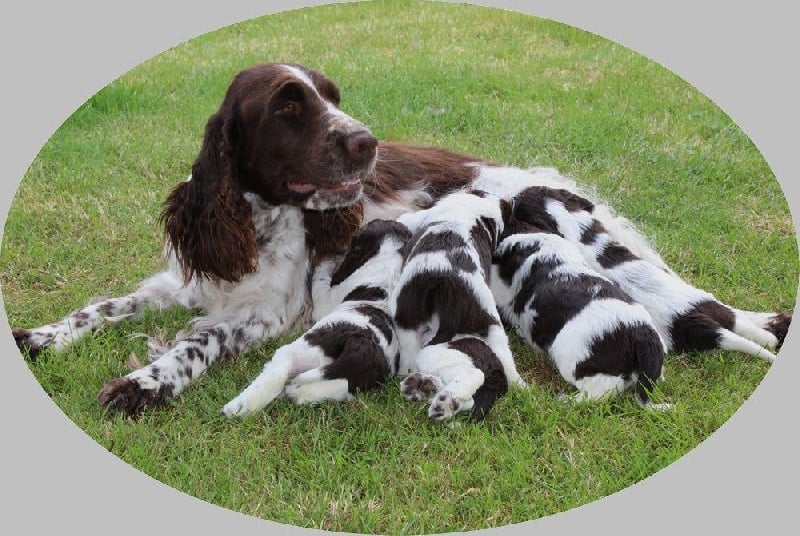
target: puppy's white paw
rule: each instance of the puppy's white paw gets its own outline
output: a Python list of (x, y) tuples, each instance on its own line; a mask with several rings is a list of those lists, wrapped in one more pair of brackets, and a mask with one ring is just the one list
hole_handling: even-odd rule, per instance
[(474, 405), (473, 398), (465, 399), (459, 399), (452, 396), (452, 394), (446, 391), (442, 391), (437, 394), (429, 407), (428, 414), (430, 418), (439, 421), (452, 418), (457, 413), (471, 410)]
[(252, 409), (248, 408), (245, 397), (238, 396), (223, 406), (221, 412), (227, 417), (243, 417), (252, 413)]
[(400, 385), (401, 393), (406, 400), (414, 402), (424, 402), (432, 399), (435, 395), (443, 386), (440, 379), (431, 375), (416, 372), (410, 374), (404, 378)]
[(339, 379), (317, 381), (309, 383), (302, 383), (290, 382), (286, 387), (284, 391), (285, 395), (296, 403), (302, 405), (318, 404), (327, 401), (339, 401), (343, 402), (352, 401), (355, 397), (349, 392), (347, 379)]
[(301, 405), (306, 405), (318, 402), (318, 400), (314, 399), (308, 385), (293, 383), (289, 383), (286, 387), (284, 391), (285, 396), (292, 400), (295, 403)]

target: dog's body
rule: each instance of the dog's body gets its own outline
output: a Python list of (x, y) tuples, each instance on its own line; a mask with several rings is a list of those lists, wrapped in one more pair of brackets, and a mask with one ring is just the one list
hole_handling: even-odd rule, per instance
[[(59, 351), (106, 324), (138, 316), (146, 307), (160, 309), (178, 305), (201, 310), (201, 314), (184, 333), (152, 355), (154, 362), (106, 385), (100, 393), (100, 402), (135, 416), (143, 407), (160, 405), (224, 355), (235, 356), (269, 338), (286, 332), (299, 318), (307, 298), (306, 279), (315, 262), (342, 253), (357, 229), (372, 219), (393, 219), (401, 214), (430, 206), (435, 200), (452, 191), (471, 186), (509, 198), (528, 186), (543, 185), (564, 188), (585, 196), (571, 180), (551, 170), (503, 168), (449, 150), (378, 142), (363, 125), (338, 109), (339, 91), (335, 84), (321, 73), (297, 65), (265, 64), (246, 69), (234, 78), (218, 111), (209, 119), (201, 148), (189, 180), (177, 185), (166, 200), (163, 221), (167, 237), (167, 269), (143, 282), (131, 295), (101, 301), (74, 312), (60, 322), (31, 329), (16, 328), (12, 331), (18, 347), (32, 358), (47, 347)], [(599, 204), (593, 213), (613, 239), (655, 266), (667, 267), (630, 223)], [(765, 324), (775, 316), (765, 313)], [(785, 333), (787, 325), (775, 325)]]
[(593, 400), (636, 386), (637, 399), (643, 405), (665, 410), (665, 406), (651, 404), (648, 397), (655, 380), (661, 377), (665, 349), (648, 313), (640, 304), (634, 303), (619, 287), (600, 275), (590, 267), (576, 247), (552, 230), (518, 222), (513, 218), (495, 251), (492, 267), (491, 287), (502, 318), (515, 326), (522, 337), (533, 347), (548, 356), (564, 379), (578, 389), (576, 400)]
[(661, 269), (642, 259), (611, 237), (601, 222), (593, 216), (594, 207), (592, 203), (568, 191), (537, 187), (532, 187), (515, 197), (516, 209), (524, 220), (550, 226), (581, 250), (582, 255), (595, 270), (616, 284), (635, 301), (647, 310), (668, 351), (686, 352), (719, 349), (738, 351), (758, 356), (770, 362), (774, 361), (775, 356), (770, 350), (780, 345), (789, 323), (788, 315), (768, 315), (737, 310), (722, 303), (711, 294), (689, 284), (672, 271)]
[(223, 411), (227, 416), (244, 416), (262, 408), (284, 393), (299, 404), (314, 403), (326, 400), (350, 401), (356, 392), (375, 388), (397, 372), (398, 344), (388, 306), (388, 299), (398, 278), (402, 261), (402, 249), (411, 233), (398, 222), (375, 220), (356, 233), (346, 254), (341, 259), (324, 261), (317, 269), (312, 284), (312, 294), (319, 297), (315, 315), (319, 320), (299, 339), (278, 349), (257, 378), (240, 394), (224, 406)]
[[(407, 399), (426, 400), (425, 394), (433, 396), (428, 415), (437, 420), (451, 417), (458, 412), (473, 410), (473, 397), (480, 388), (494, 390), (478, 397), (485, 404), (474, 407), (473, 416), (480, 419), (510, 384), (524, 385), (516, 368), (504, 329), (488, 284), (491, 256), (504, 225), (503, 201), (464, 192), (447, 195), (429, 209), (403, 215), (398, 219), (414, 233), (406, 246), (406, 254), (400, 278), (390, 298), (390, 311), (394, 319), (400, 346), (399, 371), (410, 375), (400, 387)], [(493, 375), (504, 375), (500, 380)]]

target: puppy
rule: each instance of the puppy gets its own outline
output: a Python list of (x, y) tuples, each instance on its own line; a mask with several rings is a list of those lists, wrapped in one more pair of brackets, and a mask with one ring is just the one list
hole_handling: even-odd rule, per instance
[(518, 222), (513, 217), (493, 255), (491, 286), (502, 318), (515, 326), (522, 337), (533, 347), (548, 356), (564, 379), (578, 389), (575, 400), (593, 400), (624, 390), (634, 385), (638, 402), (643, 406), (667, 410), (667, 405), (651, 404), (648, 393), (653, 389), (654, 381), (661, 377), (665, 349), (648, 313), (641, 305), (635, 303), (619, 287), (590, 268), (578, 249), (551, 229)]
[(515, 199), (515, 213), (518, 218), (529, 223), (550, 226), (581, 250), (582, 255), (594, 269), (615, 283), (636, 302), (642, 304), (650, 314), (656, 328), (663, 340), (667, 351), (685, 352), (718, 349), (737, 351), (752, 354), (773, 363), (776, 357), (769, 349), (776, 349), (782, 342), (775, 333), (785, 333), (786, 328), (772, 324), (783, 321), (788, 327), (789, 315), (768, 315), (737, 310), (722, 303), (710, 293), (694, 287), (666, 268), (660, 268), (641, 259), (620, 243), (612, 239), (604, 227), (593, 215), (594, 207), (592, 203), (568, 191), (543, 187), (534, 187), (522, 191)]
[(429, 209), (401, 216), (398, 220), (414, 232), (407, 244), (404, 265), (398, 282), (390, 299), (390, 311), (395, 322), (399, 344), (399, 372), (408, 376), (401, 382), (401, 391), (408, 400), (426, 401), (432, 399), (427, 415), (436, 420), (448, 419), (459, 412), (471, 411), (472, 417), (478, 420), (484, 417), (492, 405), (507, 389), (509, 384), (525, 385), (515, 365), (488, 283), (492, 253), (509, 211), (508, 202), (479, 193), (456, 192), (443, 198)]
[(243, 416), (261, 409), (283, 393), (299, 404), (317, 403), (326, 400), (346, 401), (352, 399), (355, 393), (376, 387), (397, 372), (398, 344), (391, 317), (388, 312), (388, 298), (398, 277), (402, 261), (402, 249), (412, 233), (403, 225), (395, 221), (374, 220), (355, 235), (344, 257), (320, 263), (311, 283), (315, 304), (313, 318), (317, 321), (302, 337), (278, 349), (257, 378), (240, 394), (222, 408), (226, 416)]

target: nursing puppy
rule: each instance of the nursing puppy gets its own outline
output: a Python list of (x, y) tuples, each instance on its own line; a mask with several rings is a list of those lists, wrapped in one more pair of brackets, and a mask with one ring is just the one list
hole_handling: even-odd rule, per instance
[(509, 384), (525, 385), (514, 363), (507, 339), (488, 284), (492, 254), (510, 207), (506, 201), (473, 193), (460, 192), (446, 196), (429, 209), (401, 216), (398, 220), (414, 232), (406, 247), (406, 255), (400, 278), (390, 299), (390, 310), (395, 322), (400, 347), (399, 373), (407, 376), (401, 384), (401, 391), (408, 400), (425, 401), (432, 399), (427, 415), (436, 420), (442, 420), (468, 410), (477, 421), (484, 417), (494, 402), (506, 392)]
[(775, 323), (789, 323), (789, 315), (769, 315), (738, 310), (723, 304), (712, 295), (689, 284), (672, 271), (657, 267), (641, 259), (626, 247), (611, 238), (605, 228), (593, 215), (594, 207), (592, 203), (568, 191), (534, 186), (523, 191), (515, 197), (515, 212), (518, 218), (529, 223), (550, 226), (580, 249), (583, 256), (594, 269), (615, 283), (636, 302), (642, 304), (650, 314), (655, 326), (665, 343), (667, 351), (685, 352), (718, 349), (738, 351), (754, 355), (771, 362), (777, 357), (769, 349), (776, 349), (783, 342), (774, 333), (786, 332)]
[(399, 274), (402, 261), (402, 249), (411, 232), (403, 225), (394, 221), (374, 220), (355, 235), (345, 256), (319, 264), (312, 281), (312, 293), (315, 303), (313, 317), (316, 322), (302, 337), (276, 351), (271, 361), (266, 363), (260, 375), (240, 394), (222, 408), (226, 416), (243, 416), (261, 409), (283, 393), (299, 404), (315, 403), (327, 400), (351, 400), (356, 392), (374, 388), (396, 373), (398, 345), (391, 318), (388, 313), (388, 297)]
[(512, 218), (493, 256), (491, 287), (502, 317), (515, 326), (522, 337), (534, 348), (547, 355), (565, 380), (577, 388), (576, 400), (592, 400), (616, 393), (635, 385), (637, 400), (641, 405), (666, 410), (669, 405), (651, 404), (649, 396), (655, 381), (661, 377), (665, 349), (648, 313), (641, 305), (634, 303), (619, 287), (590, 268), (577, 247), (555, 233), (555, 228), (545, 228), (519, 222)]

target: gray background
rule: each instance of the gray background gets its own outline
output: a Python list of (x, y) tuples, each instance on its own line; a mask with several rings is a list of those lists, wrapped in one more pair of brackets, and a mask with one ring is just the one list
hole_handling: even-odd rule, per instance
[[(40, 147), (73, 110), (107, 83), (153, 55), (179, 43), (228, 24), (288, 8), (332, 3), (294, 0), (276, 2), (236, 1), (192, 4), (145, 0), (112, 7), (110, 2), (75, 0), (70, 2), (32, 1), (12, 8), (9, 2), (0, 8), (0, 49), (2, 56), (0, 159), (0, 212), (3, 224), (16, 187)], [(56, 530), (83, 534), (212, 533), (262, 534), (274, 530), (309, 533), (236, 514), (182, 494), (135, 470), (92, 441), (52, 404), (34, 379), (13, 344), (2, 307), (0, 374), (0, 420), (2, 427), (0, 466), (0, 527), (30, 534)], [(796, 215), (798, 199), (796, 151), (798, 114), (795, 51), (800, 48), (790, 2), (761, 2), (715, 8), (698, 2), (640, 3), (611, 0), (600, 3), (519, 1), (471, 2), (508, 8), (561, 21), (593, 32), (627, 46), (656, 61), (688, 80), (730, 115), (756, 143), (778, 177)], [(672, 534), (677, 532), (752, 533), (794, 525), (795, 483), (800, 475), (793, 384), (798, 375), (797, 336), (791, 332), (778, 360), (747, 403), (722, 428), (679, 461), (637, 485), (596, 502), (562, 514), (489, 532), (567, 534), (593, 530), (618, 534)]]

